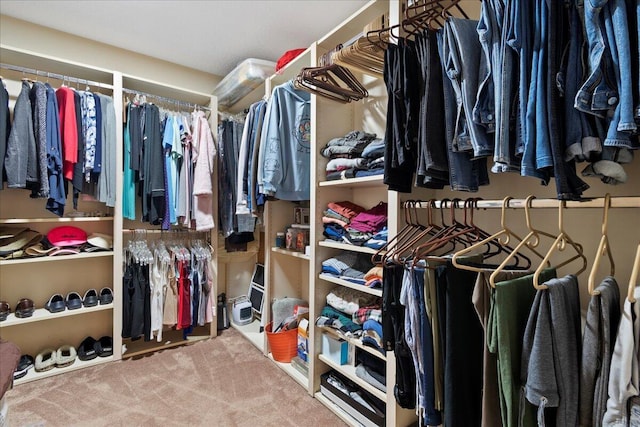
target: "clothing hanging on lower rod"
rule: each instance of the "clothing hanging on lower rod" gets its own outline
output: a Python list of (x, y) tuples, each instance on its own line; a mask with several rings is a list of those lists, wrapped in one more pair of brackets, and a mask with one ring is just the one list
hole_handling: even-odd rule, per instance
[(190, 235), (194, 233), (163, 233), (156, 239), (149, 240), (145, 237), (146, 231), (142, 232), (134, 230), (132, 239), (127, 242), (124, 252), (123, 295), (123, 319), (122, 338), (129, 338), (133, 341), (141, 339), (148, 341), (155, 339), (161, 343), (163, 329), (170, 328), (183, 331), (183, 339), (187, 339), (196, 327), (212, 322), (215, 296), (213, 291), (212, 250), (209, 242)]
[[(484, 241), (511, 238), (503, 257), (520, 248), (512, 231), (490, 235), (485, 239), (464, 239), (463, 228), (469, 227), (467, 210), (477, 206), (449, 200), (433, 201), (404, 201), (403, 208), (465, 209), (464, 224), (451, 217), (451, 224), (425, 232), (431, 225), (419, 224), (415, 211), (406, 215), (408, 226), (424, 232), (418, 240), (413, 232), (399, 231), (400, 238), (382, 249), (383, 283), (383, 339), (388, 350), (394, 350), (396, 358), (396, 400), (402, 408), (415, 408), (424, 425), (451, 425), (502, 426), (534, 425), (538, 422), (562, 425), (575, 425), (626, 422), (639, 404), (631, 399), (639, 385), (625, 373), (637, 369), (638, 317), (633, 315), (635, 304), (628, 298), (621, 313), (621, 292), (613, 271), (591, 290), (583, 334), (581, 324), (579, 272), (575, 273), (581, 262), (569, 274), (558, 275), (557, 267), (566, 265), (553, 258), (554, 264), (547, 265), (544, 251), (531, 259), (539, 263), (512, 265), (501, 271), (487, 263)], [(539, 233), (535, 243), (551, 243), (555, 235), (535, 229), (528, 216), (531, 207), (558, 209), (560, 234), (565, 236), (563, 258), (573, 242), (564, 230), (562, 213), (565, 206), (604, 209), (602, 233), (606, 238), (608, 207), (640, 209), (640, 197), (606, 197), (586, 202), (568, 202), (549, 199), (478, 201), (478, 207), (487, 208), (501, 207), (504, 213), (507, 208), (524, 207), (528, 227)], [(640, 295), (640, 287), (630, 281), (628, 294)], [(479, 246), (475, 253), (455, 248), (461, 245)], [(442, 242), (445, 236), (457, 241), (453, 249)], [(418, 251), (403, 247), (406, 243), (423, 250)], [(595, 257), (604, 256), (600, 247)], [(619, 390), (613, 396), (608, 390)]]

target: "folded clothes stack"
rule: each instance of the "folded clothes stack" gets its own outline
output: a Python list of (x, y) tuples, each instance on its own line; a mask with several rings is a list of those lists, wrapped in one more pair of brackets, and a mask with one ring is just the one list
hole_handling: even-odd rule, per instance
[(368, 210), (351, 202), (345, 201), (328, 203), (327, 208), (323, 213), (324, 236), (332, 240), (359, 246), (366, 246), (377, 250), (386, 244), (388, 234), (386, 226), (387, 222), (387, 204), (382, 202)]
[(322, 273), (329, 274), (350, 282), (364, 285), (366, 284), (365, 275), (373, 266), (369, 255), (350, 252), (344, 252), (336, 256), (328, 259), (322, 262)]
[(355, 130), (350, 132), (343, 137), (331, 139), (321, 151), (321, 155), (330, 160), (326, 166), (326, 180), (334, 180), (352, 178), (364, 176), (377, 175), (383, 174), (384, 170), (384, 140), (376, 138), (376, 134)]

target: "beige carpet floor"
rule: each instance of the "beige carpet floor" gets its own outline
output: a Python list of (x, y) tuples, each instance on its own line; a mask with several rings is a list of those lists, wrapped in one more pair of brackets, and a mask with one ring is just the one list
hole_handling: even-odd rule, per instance
[(322, 427), (343, 426), (343, 422), (273, 363), (263, 355), (237, 331), (228, 328), (218, 337), (191, 345), (159, 352), (140, 359), (115, 362), (88, 368), (16, 386), (7, 393), (9, 405), (8, 425), (12, 427), (31, 426), (229, 426), (315, 426)]

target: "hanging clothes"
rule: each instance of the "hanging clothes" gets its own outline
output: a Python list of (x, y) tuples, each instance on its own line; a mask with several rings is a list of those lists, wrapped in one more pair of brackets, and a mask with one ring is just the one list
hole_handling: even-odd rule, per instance
[(607, 408), (603, 418), (603, 425), (626, 426), (630, 421), (628, 404), (629, 398), (640, 395), (640, 368), (638, 363), (640, 352), (640, 286), (636, 286), (634, 293), (635, 303), (630, 303), (629, 298), (625, 300), (612, 356), (608, 390)]
[(31, 188), (38, 185), (38, 161), (36, 143), (34, 135), (32, 112), (29, 96), (30, 90), (30, 86), (27, 81), (23, 81), (20, 92), (14, 106), (14, 117), (7, 145), (5, 157), (3, 160), (9, 188)]
[(197, 111), (192, 114), (193, 134), (192, 150), (194, 167), (193, 172), (193, 190), (194, 200), (193, 211), (195, 222), (195, 229), (198, 231), (205, 231), (210, 230), (214, 227), (213, 210), (213, 185), (212, 181), (215, 167), (215, 162), (216, 150), (211, 130), (205, 115), (203, 111)]
[[(544, 425), (548, 422), (560, 426), (572, 426), (578, 424), (579, 400), (581, 337), (579, 291), (577, 277), (572, 274), (561, 278), (542, 281), (548, 288), (537, 291), (530, 313), (525, 332), (522, 350), (522, 378), (523, 392), (528, 402), (537, 407), (537, 415), (538, 425)], [(555, 412), (547, 409), (555, 408)]]
[(620, 319), (620, 292), (616, 280), (612, 277), (606, 277), (591, 296), (587, 311), (586, 320), (582, 342), (582, 353), (580, 369), (580, 402), (579, 425), (588, 425), (601, 426), (606, 409), (611, 361)]
[(7, 148), (7, 144), (11, 129), (11, 124), (9, 104), (9, 95), (4, 82), (1, 78), (0, 80), (0, 189), (4, 188), (5, 176), (5, 171), (4, 162)]

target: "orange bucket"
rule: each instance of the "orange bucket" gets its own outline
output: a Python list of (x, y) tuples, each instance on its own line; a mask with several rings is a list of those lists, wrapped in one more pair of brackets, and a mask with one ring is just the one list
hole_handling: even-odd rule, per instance
[(271, 332), (272, 330), (272, 322), (270, 322), (266, 325), (265, 329), (269, 346), (271, 350), (273, 359), (279, 362), (289, 363), (293, 357), (297, 355), (297, 328), (295, 329), (285, 331), (276, 333)]

